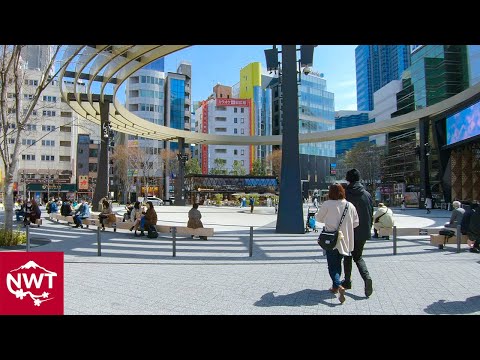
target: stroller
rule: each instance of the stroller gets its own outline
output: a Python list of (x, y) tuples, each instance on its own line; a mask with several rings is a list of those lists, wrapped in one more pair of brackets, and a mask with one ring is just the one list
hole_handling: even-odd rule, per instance
[(316, 227), (316, 223), (315, 216), (318, 211), (319, 210), (315, 207), (309, 207), (307, 210), (307, 216), (305, 228), (305, 233), (306, 233), (312, 230), (315, 232), (318, 232), (318, 229)]

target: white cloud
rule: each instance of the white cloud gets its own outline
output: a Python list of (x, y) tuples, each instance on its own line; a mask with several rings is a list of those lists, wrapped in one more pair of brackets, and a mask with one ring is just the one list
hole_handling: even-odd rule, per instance
[(335, 84), (335, 87), (340, 88), (347, 87), (351, 87), (356, 86), (356, 81), (354, 78), (353, 80), (349, 80), (341, 81)]

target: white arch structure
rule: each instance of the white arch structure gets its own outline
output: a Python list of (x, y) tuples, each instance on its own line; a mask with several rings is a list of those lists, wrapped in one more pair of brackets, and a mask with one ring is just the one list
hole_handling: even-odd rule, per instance
[[(250, 145), (277, 145), (282, 143), (282, 135), (262, 136), (239, 136), (198, 133), (171, 128), (155, 124), (141, 118), (127, 110), (117, 99), (117, 93), (120, 86), (135, 72), (151, 62), (189, 46), (190, 45), (68, 45), (65, 51), (63, 59), (67, 66), (59, 73), (59, 83), (62, 97), (75, 112), (84, 118), (100, 125), (100, 110), (98, 101), (93, 101), (92, 86), (94, 81), (100, 81), (100, 100), (104, 101), (107, 83), (115, 83), (113, 94), (113, 106), (110, 106), (109, 115), (112, 129), (118, 131), (147, 138), (161, 140), (175, 140), (180, 137), (184, 138), (186, 143), (205, 144)], [(334, 130), (303, 134), (299, 134), (299, 143), (307, 143), (346, 139), (379, 134), (403, 130), (415, 127), (420, 118), (433, 117), (447, 112), (451, 109), (478, 96), (480, 92), (480, 83), (458, 94), (431, 106), (421, 109), (390, 119), (374, 123)], [(71, 71), (75, 65), (73, 91), (75, 99), (68, 99), (67, 95), (68, 91), (63, 79), (66, 75), (65, 70)], [(83, 92), (77, 85), (77, 81), (88, 71), (87, 83)]]

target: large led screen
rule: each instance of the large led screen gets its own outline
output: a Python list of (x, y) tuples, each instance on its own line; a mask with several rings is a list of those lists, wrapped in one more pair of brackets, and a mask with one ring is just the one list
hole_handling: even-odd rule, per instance
[(449, 145), (471, 138), (475, 136), (480, 135), (480, 102), (478, 102), (473, 105), (463, 110), (456, 114), (446, 118), (447, 145)]

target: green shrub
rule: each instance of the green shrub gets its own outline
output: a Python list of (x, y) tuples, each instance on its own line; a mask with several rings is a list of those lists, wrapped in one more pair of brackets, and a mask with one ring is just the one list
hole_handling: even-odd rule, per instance
[(216, 204), (217, 205), (221, 205), (223, 200), (223, 194), (215, 194), (214, 197)]
[(0, 246), (14, 246), (27, 243), (26, 242), (26, 233), (18, 230), (8, 231), (4, 228), (3, 228), (1, 229), (0, 230)]

